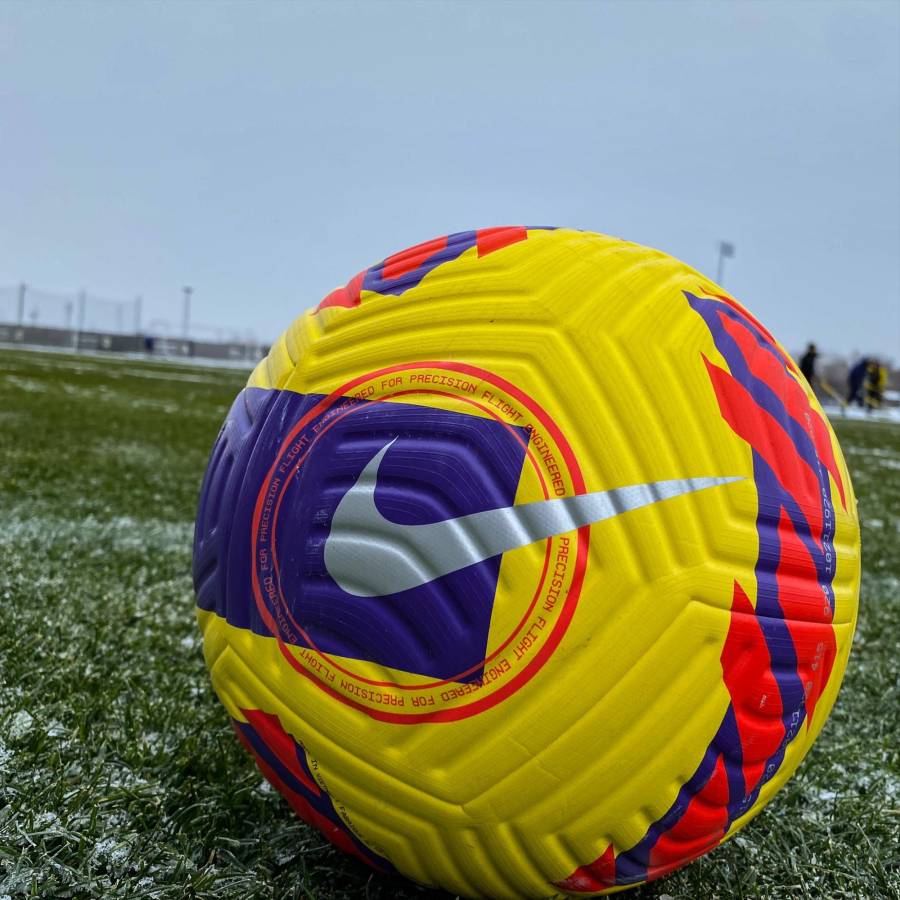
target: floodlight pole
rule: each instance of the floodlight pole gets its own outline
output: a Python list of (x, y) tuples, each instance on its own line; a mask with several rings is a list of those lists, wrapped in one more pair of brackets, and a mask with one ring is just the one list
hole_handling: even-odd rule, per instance
[(190, 310), (193, 288), (186, 285), (183, 289), (183, 310), (182, 333), (184, 338), (187, 339), (189, 335), (190, 321)]
[(135, 334), (140, 334), (141, 328), (141, 315), (142, 299), (141, 295), (137, 295), (135, 299), (134, 316), (134, 328)]
[(82, 290), (78, 293), (77, 318), (76, 329), (74, 333), (73, 344), (76, 351), (80, 349), (80, 337), (84, 327), (86, 299), (86, 292)]
[(18, 293), (18, 325), (24, 325), (25, 307), (25, 298), (27, 286), (24, 282), (19, 284)]
[(718, 258), (716, 284), (723, 285), (724, 263), (725, 258), (729, 258), (734, 256), (734, 245), (729, 242), (724, 241), (720, 241), (718, 245)]

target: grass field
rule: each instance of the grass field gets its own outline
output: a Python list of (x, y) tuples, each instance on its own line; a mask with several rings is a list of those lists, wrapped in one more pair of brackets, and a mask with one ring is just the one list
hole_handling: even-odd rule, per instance
[[(200, 481), (217, 430), (246, 372), (0, 350), (0, 893), (12, 897), (446, 898), (399, 880), (372, 875), (298, 821), (262, 778), (235, 738), (207, 680), (194, 616), (190, 566), (193, 518)], [(826, 730), (797, 775), (775, 801), (736, 839), (672, 877), (628, 895), (635, 898), (670, 897), (863, 898), (900, 896), (900, 426), (846, 422), (837, 426), (858, 494), (863, 530), (864, 571), (859, 628), (844, 687)]]

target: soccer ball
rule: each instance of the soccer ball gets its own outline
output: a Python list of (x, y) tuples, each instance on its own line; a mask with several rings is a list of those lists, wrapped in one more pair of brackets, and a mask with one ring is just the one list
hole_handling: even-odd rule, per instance
[(195, 537), (194, 574), (206, 661), (239, 738), (296, 812), (341, 848), (377, 868), (467, 896), (540, 897), (599, 893), (658, 877), (713, 848), (755, 816), (796, 769), (826, 721), (847, 663), (857, 611), (860, 568), (857, 508), (842, 451), (807, 382), (764, 326), (712, 281), (663, 253), (610, 237), (566, 229), (508, 227), (459, 233), (418, 245), (363, 271), (296, 320), (253, 372), (222, 427), (203, 484)]

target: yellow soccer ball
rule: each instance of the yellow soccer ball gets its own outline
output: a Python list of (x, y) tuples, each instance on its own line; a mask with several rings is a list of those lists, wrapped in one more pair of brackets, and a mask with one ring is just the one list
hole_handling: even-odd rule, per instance
[(210, 458), (198, 513), (194, 560), (200, 626), (214, 688), (264, 774), (305, 820), (373, 867), (468, 896), (510, 898), (603, 893), (660, 876), (717, 846), (757, 814), (796, 769), (824, 724), (844, 674), (856, 619), (860, 569), (858, 520), (852, 486), (838, 443), (808, 384), (764, 326), (708, 278), (661, 252), (602, 235), (564, 229), (498, 228), (455, 234), (411, 248), (365, 270), (296, 320), (259, 364), (229, 414)]

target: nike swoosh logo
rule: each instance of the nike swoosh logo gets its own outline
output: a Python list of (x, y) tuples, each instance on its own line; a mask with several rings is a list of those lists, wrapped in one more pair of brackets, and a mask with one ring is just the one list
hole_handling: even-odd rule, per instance
[(394, 441), (389, 442), (370, 460), (351, 489), (343, 497), (336, 508), (324, 550), (325, 567), (343, 591), (358, 597), (385, 596), (418, 587), (443, 576), (523, 546), (668, 499), (741, 480), (743, 476), (690, 478), (646, 483), (568, 497), (542, 500), (515, 506), (487, 510), (430, 524), (406, 525), (388, 521), (376, 507), (375, 494), (379, 465)]

